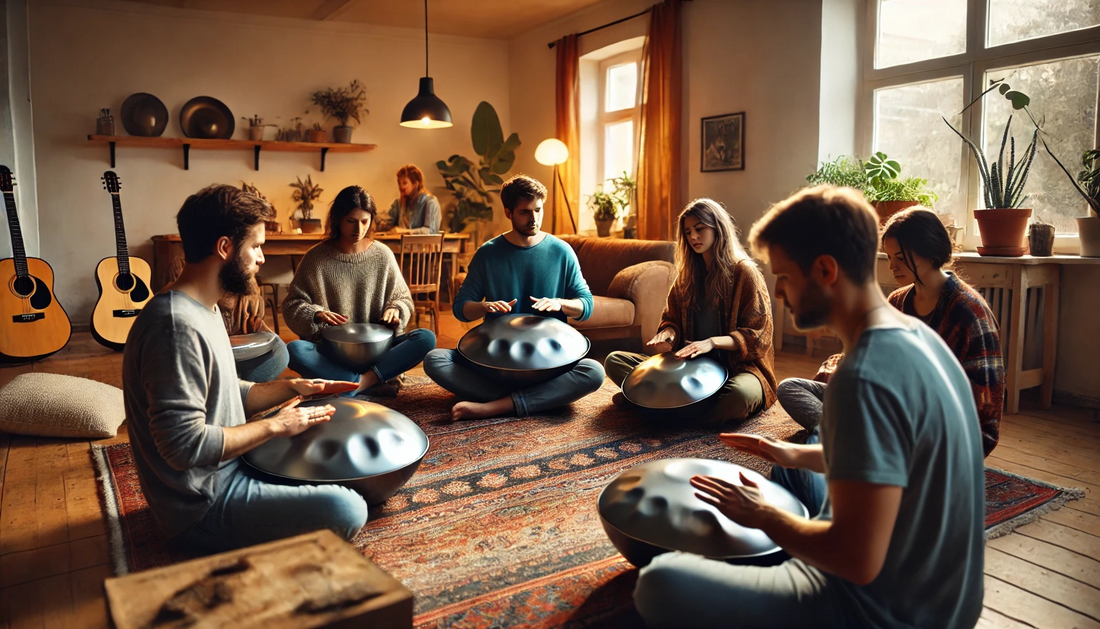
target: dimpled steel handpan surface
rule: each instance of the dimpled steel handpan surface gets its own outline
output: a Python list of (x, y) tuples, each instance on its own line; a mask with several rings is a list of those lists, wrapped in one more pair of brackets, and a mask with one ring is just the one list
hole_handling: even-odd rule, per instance
[(590, 341), (574, 328), (555, 318), (535, 315), (509, 314), (483, 323), (467, 332), (458, 343), (457, 350), (461, 356), (474, 365), (484, 374), (499, 381), (522, 385), (548, 380), (569, 370), (587, 354), (590, 348)]
[(598, 509), (603, 526), (611, 541), (627, 560), (639, 567), (646, 565), (659, 554), (673, 550), (693, 553), (712, 558), (753, 562), (779, 551), (779, 547), (760, 530), (740, 526), (698, 498), (688, 480), (695, 475), (713, 476), (740, 485), (739, 473), (759, 484), (768, 503), (804, 517), (808, 511), (791, 493), (754, 471), (732, 463), (707, 459), (675, 458), (649, 462), (624, 471), (601, 492), (598, 501)]
[(387, 326), (369, 323), (350, 323), (342, 325), (326, 327), (323, 331), (322, 353), (339, 362), (349, 369), (362, 373), (378, 362), (389, 350), (394, 340), (394, 331)]
[(360, 492), (369, 504), (381, 503), (390, 497), (412, 477), (428, 449), (429, 441), (424, 432), (412, 421), (402, 414), (381, 405), (352, 398), (331, 397), (301, 403), (302, 407), (330, 404), (337, 409), (329, 421), (316, 424), (298, 435), (288, 438), (274, 438), (244, 454), (243, 458), (250, 465), (271, 475), (308, 483), (339, 483)]
[(263, 331), (259, 332), (229, 336), (235, 361), (240, 362), (259, 357), (269, 352), (276, 343), (278, 336), (272, 332)]
[(671, 409), (684, 407), (706, 399), (720, 390), (727, 379), (727, 370), (718, 361), (706, 356), (689, 359), (677, 358), (673, 352), (666, 352), (648, 358), (634, 368), (622, 384), (623, 395), (631, 402), (639, 406), (652, 409)]

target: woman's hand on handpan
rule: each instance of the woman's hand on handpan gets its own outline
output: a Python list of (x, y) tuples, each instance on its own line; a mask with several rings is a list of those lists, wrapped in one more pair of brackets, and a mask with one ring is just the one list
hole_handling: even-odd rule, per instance
[(337, 313), (325, 310), (321, 310), (314, 316), (315, 320), (326, 323), (330, 325), (342, 325), (348, 322), (348, 317), (342, 314)]
[(767, 437), (741, 433), (723, 433), (718, 436), (722, 443), (732, 448), (758, 457), (785, 468), (797, 468), (802, 467), (799, 463), (800, 452), (796, 445), (771, 439)]
[(656, 335), (646, 343), (646, 346), (653, 349), (659, 353), (663, 353), (671, 350), (673, 341), (675, 337), (675, 331), (669, 326), (658, 331)]
[(542, 298), (528, 297), (534, 302), (532, 306), (533, 309), (540, 312), (558, 312), (562, 310), (561, 303), (558, 299), (542, 297)]
[(383, 324), (396, 329), (400, 324), (400, 314), (398, 309), (392, 307), (385, 310), (382, 315), (382, 320)]
[(502, 301), (488, 301), (482, 302), (485, 310), (486, 314), (506, 313), (511, 312), (513, 306), (517, 303), (517, 299), (514, 299), (508, 302)]
[(330, 405), (303, 407), (299, 406), (302, 397), (291, 399), (289, 404), (273, 416), (264, 420), (271, 422), (276, 436), (289, 437), (297, 435), (314, 425), (323, 422), (328, 421), (335, 412), (335, 408)]
[(675, 353), (676, 357), (684, 359), (693, 358), (711, 351), (716, 347), (712, 339), (708, 338), (703, 340), (691, 342)]
[(314, 396), (322, 396), (333, 395), (354, 390), (358, 387), (358, 384), (350, 381), (336, 381), (324, 379), (312, 379), (296, 378), (288, 381), (292, 390), (296, 393), (303, 397)]
[(765, 499), (758, 485), (741, 473), (740, 478), (740, 486), (720, 478), (708, 476), (693, 476), (689, 482), (697, 491), (696, 496), (702, 501), (715, 507), (724, 515), (732, 521), (743, 526), (751, 528), (761, 528), (769, 510), (773, 508)]

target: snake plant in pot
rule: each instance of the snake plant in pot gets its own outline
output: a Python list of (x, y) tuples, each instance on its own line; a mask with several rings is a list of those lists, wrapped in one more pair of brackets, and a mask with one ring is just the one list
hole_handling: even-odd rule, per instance
[[(944, 118), (944, 122), (965, 142), (975, 157), (982, 182), (984, 209), (976, 209), (974, 213), (978, 224), (982, 245), (978, 249), (979, 255), (1020, 256), (1028, 252), (1025, 235), (1032, 209), (1020, 207), (1027, 198), (1024, 192), (1031, 166), (1036, 152), (1039, 130), (1037, 126), (1028, 145), (1017, 155), (1015, 138), (1010, 136), (1013, 115), (1009, 115), (1006, 124), (996, 162), (990, 162), (982, 149), (960, 132)], [(995, 89), (1011, 103), (1014, 110), (1026, 109), (1031, 99), (1024, 94), (1013, 90), (1002, 80), (997, 80), (964, 108), (964, 112), (986, 95)]]

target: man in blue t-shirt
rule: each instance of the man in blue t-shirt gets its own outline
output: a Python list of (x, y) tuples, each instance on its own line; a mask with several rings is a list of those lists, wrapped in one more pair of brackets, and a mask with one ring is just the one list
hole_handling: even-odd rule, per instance
[[(519, 174), (505, 182), (499, 193), (507, 216), (512, 224), (512, 230), (494, 238), (480, 247), (471, 261), (468, 274), (453, 303), (453, 312), (460, 322), (499, 317), (512, 312), (554, 317), (566, 322), (568, 316), (583, 321), (591, 315), (593, 306), (592, 294), (580, 271), (579, 262), (572, 248), (561, 240), (540, 230), (547, 190), (539, 181)], [(515, 414), (521, 417), (566, 405), (598, 389), (605, 377), (602, 365), (595, 360), (583, 359), (570, 371), (547, 382), (524, 389), (514, 390), (472, 371), (456, 350), (435, 349), (424, 358), (424, 370), (437, 384), (464, 399), (452, 408), (451, 420), (474, 419)]]
[[(809, 520), (770, 505), (750, 479), (691, 478), (698, 497), (738, 524), (763, 531), (793, 558), (773, 568), (737, 566), (680, 553), (663, 554), (641, 571), (635, 594), (636, 606), (650, 625), (705, 627), (974, 627), (982, 611), (984, 543), (984, 481), (981, 436), (968, 380), (957, 359), (934, 330), (889, 306), (876, 282), (877, 218), (864, 199), (852, 190), (822, 186), (803, 191), (774, 206), (753, 228), (749, 240), (756, 255), (769, 260), (776, 279), (775, 295), (787, 303), (800, 329), (827, 327), (843, 341), (845, 356), (826, 389), (819, 444), (797, 445), (744, 434), (722, 434), (723, 443), (786, 468), (806, 468), (826, 475), (828, 491), (820, 516)], [(808, 496), (797, 474), (782, 475), (795, 496)]]

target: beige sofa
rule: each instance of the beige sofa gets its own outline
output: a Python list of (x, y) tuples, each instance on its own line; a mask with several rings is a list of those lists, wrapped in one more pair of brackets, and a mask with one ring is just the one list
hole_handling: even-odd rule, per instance
[(582, 272), (594, 296), (594, 306), (592, 316), (584, 321), (569, 320), (571, 324), (591, 339), (626, 338), (644, 343), (655, 335), (674, 277), (675, 243), (666, 241), (601, 238), (562, 235), (562, 239), (572, 246), (577, 255)]

